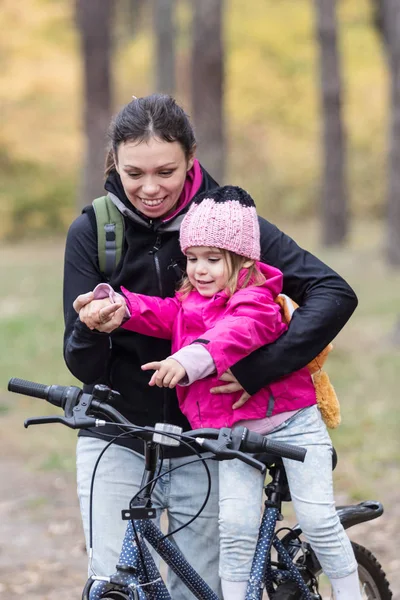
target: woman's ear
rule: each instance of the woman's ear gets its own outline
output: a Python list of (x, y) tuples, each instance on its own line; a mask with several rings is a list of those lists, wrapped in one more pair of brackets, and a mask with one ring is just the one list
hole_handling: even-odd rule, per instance
[(193, 146), (193, 147), (189, 156), (187, 164), (187, 171), (189, 171), (193, 166), (195, 158), (196, 146)]

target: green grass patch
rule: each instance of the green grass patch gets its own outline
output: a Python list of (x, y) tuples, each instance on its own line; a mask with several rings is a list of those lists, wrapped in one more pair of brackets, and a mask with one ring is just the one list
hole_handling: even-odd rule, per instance
[(1, 280), (6, 283), (0, 302), (0, 325), (2, 333), (2, 343), (0, 347), (0, 389), (6, 390), (8, 380), (13, 376), (48, 384), (53, 383), (67, 384), (73, 382), (73, 377), (69, 375), (63, 361), (62, 350), (63, 325), (62, 304), (62, 272), (63, 250), (62, 243), (49, 241), (43, 244), (33, 242), (22, 245), (4, 245), (1, 251), (0, 274)]
[(8, 404), (1, 402), (0, 403), (0, 418), (2, 415), (6, 415), (9, 412), (10, 408)]
[(76, 381), (68, 371), (64, 363), (62, 354), (63, 326), (62, 303), (62, 279), (63, 243), (50, 240), (44, 243), (33, 242), (22, 245), (3, 245), (0, 254), (0, 278), (6, 284), (0, 300), (0, 326), (2, 334), (2, 343), (0, 347), (0, 427), (2, 434), (2, 441), (10, 454), (22, 457), (28, 469), (37, 469), (70, 471), (74, 470), (74, 449), (77, 433), (60, 425), (35, 426), (25, 429), (23, 423), (29, 417), (63, 413), (44, 401), (6, 392), (9, 379), (15, 377), (46, 384), (76, 385)]
[(45, 471), (65, 471), (72, 472), (75, 468), (75, 461), (73, 456), (69, 455), (64, 452), (51, 451), (49, 455), (44, 459), (39, 468)]
[(29, 498), (25, 503), (25, 509), (35, 511), (40, 510), (47, 507), (49, 503), (49, 499), (46, 497), (40, 496), (36, 496), (32, 498)]

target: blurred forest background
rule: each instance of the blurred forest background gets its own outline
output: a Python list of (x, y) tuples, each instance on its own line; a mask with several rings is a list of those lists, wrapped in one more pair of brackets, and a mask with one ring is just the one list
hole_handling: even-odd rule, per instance
[[(31, 599), (45, 599), (43, 584), (47, 572), (51, 591), (51, 563), (58, 555), (60, 572), (65, 572), (66, 546), (75, 548), (81, 535), (73, 487), (75, 433), (57, 426), (22, 430), (24, 417), (54, 412), (39, 401), (4, 393), (12, 375), (45, 383), (74, 384), (62, 359), (62, 263), (65, 232), (81, 208), (102, 192), (102, 172), (107, 142), (106, 131), (111, 115), (132, 98), (159, 91), (172, 93), (193, 119), (199, 143), (199, 158), (218, 181), (243, 186), (254, 196), (259, 212), (342, 274), (359, 294), (359, 308), (337, 339), (326, 366), (342, 404), (343, 424), (331, 434), (340, 457), (335, 476), (338, 501), (356, 501), (371, 497), (385, 502), (385, 516), (351, 536), (375, 551), (400, 598), (400, 559), (392, 534), (400, 524), (398, 481), (400, 461), (398, 390), (400, 359), (400, 0), (63, 0), (0, 0), (0, 277), (3, 285), (0, 300), (0, 425), (3, 447), (0, 469), (1, 480), (10, 482), (0, 503), (0, 591), (15, 599), (29, 591)], [(25, 568), (24, 584), (2, 583), (1, 574)], [(1, 554), (1, 541), (22, 538), (15, 550)], [(85, 570), (81, 545), (76, 559)], [(72, 591), (65, 586), (65, 599)]]
[[(1, 214), (0, 237), (16, 240), (39, 233), (64, 232), (77, 210), (77, 191), (81, 190), (82, 169), (85, 164), (85, 132), (96, 136), (97, 151), (103, 161), (105, 133), (111, 114), (132, 98), (158, 90), (172, 92), (192, 117), (200, 139), (199, 152), (207, 166), (216, 166), (221, 181), (242, 185), (254, 195), (261, 213), (271, 219), (287, 218), (305, 220), (320, 211), (324, 154), (321, 144), (324, 131), (322, 95), (329, 115), (338, 110), (341, 127), (349, 212), (353, 219), (384, 217), (387, 213), (388, 134), (390, 113), (390, 71), (379, 21), (379, 0), (338, 1), (335, 32), (326, 17), (335, 13), (335, 3), (304, 0), (251, 0), (236, 0), (191, 2), (187, 0), (112, 0), (77, 2), (66, 0), (24, 0), (24, 4), (2, 0), (0, 18), (2, 37), (0, 44), (1, 77), (0, 96), (2, 120), (0, 135)], [(209, 148), (207, 120), (224, 135), (223, 156), (213, 161), (215, 150)], [(173, 48), (168, 45), (168, 32), (157, 23), (156, 15), (169, 6), (172, 13)], [(206, 104), (219, 84), (223, 112), (220, 125), (215, 120), (216, 105)], [(323, 46), (330, 52), (321, 78), (320, 67)], [(218, 35), (223, 38), (222, 65), (217, 65)], [(85, 112), (85, 97), (89, 96), (90, 118)], [(338, 57), (337, 74), (335, 70), (335, 34)], [(79, 197), (82, 204), (91, 202), (92, 196)], [(325, 73), (324, 92), (320, 86)], [(97, 191), (101, 193), (101, 173)]]

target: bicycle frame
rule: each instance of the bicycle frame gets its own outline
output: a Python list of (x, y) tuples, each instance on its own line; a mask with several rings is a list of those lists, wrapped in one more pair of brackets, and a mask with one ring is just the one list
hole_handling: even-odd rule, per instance
[[(188, 562), (180, 551), (151, 520), (142, 518), (129, 521), (124, 539), (116, 572), (110, 577), (99, 577), (93, 576), (89, 579), (81, 600), (98, 600), (108, 591), (121, 589), (133, 599), (146, 600), (146, 587), (151, 593), (151, 598), (159, 600), (172, 600), (146, 544), (145, 539), (195, 596), (201, 600), (218, 600), (218, 596), (214, 593)], [(285, 478), (284, 467), (280, 465), (271, 470), (272, 480), (266, 487), (266, 501), (246, 594), (246, 600), (262, 600), (264, 587), (269, 594), (274, 591), (273, 584), (290, 580), (294, 581), (303, 594), (303, 600), (312, 600), (312, 596), (299, 570), (294, 564), (288, 551), (282, 542), (275, 535), (276, 522), (280, 517), (281, 501), (285, 488)], [(152, 442), (145, 445), (145, 470), (142, 480), (143, 491), (135, 507), (144, 510), (148, 509), (151, 492), (151, 483), (156, 469), (157, 457), (157, 448)], [(270, 555), (272, 546), (277, 551), (279, 559), (279, 567), (273, 567)]]
[[(171, 600), (171, 597), (163, 581), (159, 571), (144, 541), (147, 540), (151, 545), (194, 595), (201, 600), (218, 600), (218, 597), (190, 565), (179, 550), (167, 539), (158, 527), (148, 520), (136, 520), (128, 524), (116, 573), (106, 581), (102, 578), (98, 580), (94, 577), (87, 598), (91, 600), (99, 600), (103, 594), (112, 589), (121, 588), (139, 600), (146, 600), (146, 588), (151, 589), (152, 598), (159, 600)], [(261, 600), (264, 587), (271, 593), (273, 582), (291, 580), (295, 581), (302, 593), (304, 600), (311, 600), (312, 597), (299, 571), (293, 563), (289, 554), (280, 540), (274, 537), (275, 527), (280, 511), (273, 507), (266, 507), (263, 517), (246, 595), (246, 600)], [(284, 564), (285, 569), (272, 569), (269, 557), (272, 545), (278, 551), (280, 561)], [(139, 557), (139, 549), (136, 543), (132, 543), (135, 539), (134, 528), (140, 540), (140, 551), (143, 557)], [(142, 564), (142, 559), (147, 571), (147, 575)]]
[[(131, 502), (129, 510), (123, 511), (123, 518), (129, 521), (117, 569), (113, 576), (105, 577), (91, 576), (83, 589), (82, 600), (120, 599), (145, 600), (150, 597), (154, 600), (172, 599), (145, 542), (146, 539), (197, 598), (205, 600), (218, 600), (216, 595), (195, 571), (172, 542), (148, 519), (157, 515), (151, 503), (151, 493), (155, 480), (159, 446), (154, 441), (155, 428), (136, 427), (106, 401), (114, 399), (116, 393), (102, 385), (96, 385), (92, 396), (73, 386), (48, 386), (12, 377), (8, 386), (9, 391), (40, 398), (64, 409), (64, 417), (50, 416), (27, 419), (24, 425), (59, 422), (74, 429), (79, 429), (103, 425), (107, 423), (87, 413), (93, 409), (136, 431), (145, 442), (145, 467), (140, 491)], [(281, 503), (291, 499), (285, 471), (280, 456), (304, 461), (305, 450), (280, 443), (271, 443), (262, 436), (254, 434), (248, 438), (249, 433), (244, 427), (235, 437), (230, 429), (218, 430), (199, 430), (189, 432), (196, 442), (221, 459), (239, 458), (264, 472), (264, 467), (256, 457), (262, 458), (273, 480), (264, 488), (267, 497), (246, 594), (246, 600), (261, 600), (264, 586), (270, 596), (281, 600), (301, 596), (301, 600), (320, 600), (317, 578), (322, 570), (317, 558), (310, 546), (301, 540), (302, 530), (297, 524), (280, 540), (275, 529), (276, 523), (281, 517)], [(363, 580), (369, 588), (379, 587), (379, 598), (392, 598), (388, 582), (379, 562), (366, 548), (353, 544)], [(358, 504), (338, 507), (337, 512), (343, 527), (347, 529), (357, 524), (378, 518), (383, 512), (382, 503), (375, 501), (365, 501)], [(278, 552), (278, 560), (274, 564), (271, 559), (271, 547)], [(205, 444), (207, 437), (214, 438), (217, 431), (218, 442)], [(249, 459), (240, 449), (253, 455)], [(300, 558), (295, 557), (302, 550)], [(164, 432), (167, 437), (175, 437)]]
[[(110, 579), (110, 583), (95, 580), (89, 591), (89, 600), (96, 600), (100, 598), (102, 593), (116, 586), (121, 586), (129, 590), (136, 591), (137, 598), (141, 600), (147, 598), (145, 591), (151, 585), (152, 598), (159, 600), (171, 600), (171, 597), (163, 581), (159, 571), (144, 541), (147, 540), (159, 555), (182, 580), (191, 592), (198, 598), (206, 600), (218, 600), (218, 597), (195, 571), (181, 553), (153, 522), (148, 520), (136, 520), (128, 523), (116, 573)], [(135, 542), (135, 530), (140, 542), (140, 550)]]

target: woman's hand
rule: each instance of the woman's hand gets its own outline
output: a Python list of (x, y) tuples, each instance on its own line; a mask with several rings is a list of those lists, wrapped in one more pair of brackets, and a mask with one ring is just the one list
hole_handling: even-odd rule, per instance
[(109, 298), (93, 300), (93, 292), (88, 292), (77, 297), (73, 304), (73, 308), (78, 312), (80, 320), (91, 330), (95, 329), (101, 332), (110, 333), (121, 325), (126, 313), (126, 305), (123, 298), (119, 297), (115, 303), (112, 303)]
[(238, 391), (243, 391), (241, 397), (232, 406), (233, 410), (239, 408), (245, 404), (250, 397), (250, 394), (247, 393), (239, 382), (233, 374), (229, 368), (222, 376), (221, 374), (220, 380), (227, 382), (227, 384), (211, 388), (210, 391), (212, 394), (225, 393), (232, 393)]
[(173, 388), (186, 376), (186, 371), (182, 365), (179, 362), (172, 358), (168, 358), (164, 360), (147, 363), (141, 366), (142, 370), (155, 370), (155, 372), (152, 376), (149, 382), (150, 386), (166, 387)]

